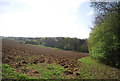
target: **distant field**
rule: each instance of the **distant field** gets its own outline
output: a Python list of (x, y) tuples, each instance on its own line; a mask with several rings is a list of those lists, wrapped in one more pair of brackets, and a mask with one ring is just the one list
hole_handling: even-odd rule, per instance
[[(120, 76), (118, 75), (120, 71), (118, 69), (112, 68), (96, 62), (97, 61), (92, 60), (87, 53), (79, 53), (68, 51), (60, 50), (56, 50), (56, 49), (39, 46), (35, 46), (23, 44), (18, 42), (19, 41), (3, 39), (3, 48), (2, 52), (3, 72), (3, 78), (16, 78), (23, 79), (28, 78), (28, 79), (32, 78), (43, 79), (71, 79), (69, 78), (76, 79), (98, 79), (108, 78), (107, 79), (113, 78), (117, 79), (120, 78)], [(86, 58), (83, 58), (84, 57)]]
[[(62, 50), (63, 52), (63, 49), (51, 47), (47, 46), (39, 45), (29, 44), (25, 44), (27, 45), (36, 46), (44, 48), (49, 48), (57, 50)], [(65, 50), (64, 51), (77, 53), (83, 53), (81, 52), (75, 51)], [(85, 53), (83, 54), (87, 54), (89, 53)]]

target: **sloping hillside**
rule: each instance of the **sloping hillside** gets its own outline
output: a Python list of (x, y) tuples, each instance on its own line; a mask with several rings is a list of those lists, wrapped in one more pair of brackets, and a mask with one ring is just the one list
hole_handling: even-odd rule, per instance
[[(7, 39), (3, 39), (2, 47), (3, 45), (2, 54), (3, 72), (3, 78), (19, 78), (26, 79), (24, 78), (31, 79), (37, 78), (40, 79), (71, 79), (69, 78), (76, 79), (119, 79), (120, 77), (120, 70), (100, 63), (98, 61), (91, 59), (87, 53), (82, 53), (67, 51), (62, 50), (58, 49), (51, 48), (39, 46), (28, 45), (17, 42), (19, 41)], [(83, 58), (84, 57), (86, 58)]]
[[(38, 72), (34, 73), (34, 69), (33, 71), (32, 69), (27, 72), (25, 71), (28, 69), (26, 65), (24, 64), (37, 64), (41, 63), (48, 64), (57, 64), (63, 67), (68, 69), (68, 70), (64, 72), (64, 74), (74, 76), (79, 75), (78, 71), (79, 65), (77, 62), (77, 60), (83, 57), (85, 57), (89, 55), (84, 53), (79, 53), (68, 51), (58, 50), (60, 49), (56, 50), (51, 48), (41, 47), (29, 45), (24, 44), (20, 43), (19, 42), (15, 40), (3, 39), (3, 48), (2, 52), (3, 52), (2, 62), (9, 65), (14, 68), (15, 68), (16, 71), (19, 72), (23, 73), (29, 76), (37, 76), (38, 74)], [(23, 68), (22, 70), (19, 68)]]

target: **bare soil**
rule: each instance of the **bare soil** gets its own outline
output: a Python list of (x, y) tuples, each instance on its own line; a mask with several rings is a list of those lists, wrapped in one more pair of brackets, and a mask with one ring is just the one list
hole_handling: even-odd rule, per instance
[[(35, 46), (23, 44), (18, 42), (18, 41), (15, 40), (3, 39), (2, 44), (2, 63), (5, 63), (11, 66), (12, 67), (14, 67), (16, 71), (24, 73), (28, 75), (38, 76), (39, 72), (35, 71), (37, 70), (28, 69), (24, 64), (28, 64), (29, 63), (33, 64), (44, 63), (50, 64), (53, 63), (60, 64), (62, 67), (67, 68), (70, 70), (64, 72), (67, 76), (68, 74), (75, 75), (79, 75), (78, 70), (78, 69), (80, 66), (80, 64), (78, 64), (77, 60), (84, 57), (89, 56), (87, 53), (80, 53), (68, 51), (52, 49), (53, 48), (48, 48)], [(22, 67), (24, 69), (18, 69)]]

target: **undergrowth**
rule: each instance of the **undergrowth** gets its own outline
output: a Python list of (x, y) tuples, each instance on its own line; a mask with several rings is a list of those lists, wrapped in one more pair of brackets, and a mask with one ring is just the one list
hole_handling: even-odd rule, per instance
[(106, 65), (104, 64), (102, 64), (95, 60), (89, 57), (87, 57), (79, 59), (79, 62), (81, 62), (80, 73), (81, 74), (80, 77), (84, 79), (120, 79), (120, 70)]

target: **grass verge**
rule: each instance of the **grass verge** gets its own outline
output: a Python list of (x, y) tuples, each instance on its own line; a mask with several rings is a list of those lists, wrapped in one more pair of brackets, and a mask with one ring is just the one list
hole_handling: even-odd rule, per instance
[(63, 49), (53, 47), (40, 45), (28, 44), (26, 45), (30, 45), (35, 46), (46, 48), (49, 48), (58, 50), (62, 50)]
[(2, 67), (2, 72), (1, 75), (2, 73), (2, 78), (5, 79), (21, 79), (19, 80), (28, 79), (36, 79), (33, 77), (27, 76), (24, 74), (15, 72), (14, 70), (15, 69), (6, 64), (2, 64), (2, 66), (1, 65), (0, 67)]
[(110, 67), (106, 65), (102, 64), (95, 60), (89, 57), (84, 57), (86, 58), (79, 59), (79, 63), (80, 61), (82, 65), (81, 64), (80, 73), (81, 74), (80, 77), (84, 79), (120, 79), (120, 73), (119, 75), (120, 71), (120, 70), (115, 68)]
[(28, 68), (37, 70), (40, 74), (39, 77), (41, 79), (63, 79), (66, 77), (63, 75), (63, 71), (65, 71), (65, 69), (59, 65), (51, 64), (37, 63), (39, 64), (27, 64), (27, 66)]

